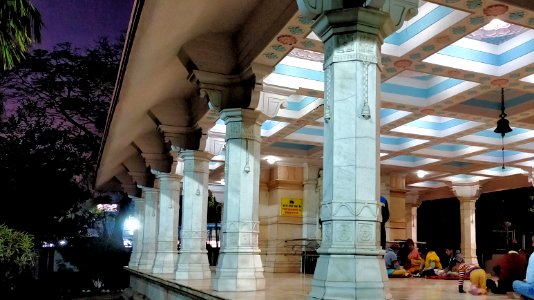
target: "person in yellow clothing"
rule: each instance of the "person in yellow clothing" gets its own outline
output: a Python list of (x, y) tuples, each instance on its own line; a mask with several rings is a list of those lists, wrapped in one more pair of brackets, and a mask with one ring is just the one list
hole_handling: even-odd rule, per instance
[(424, 259), (422, 264), (421, 267), (421, 271), (420, 276), (433, 276), (437, 274), (437, 271), (442, 270), (442, 266), (439, 257), (434, 250), (429, 250), (432, 248), (428, 248), (428, 250), (423, 251), (423, 255)]
[(459, 278), (458, 283), (458, 288), (460, 293), (465, 293), (463, 288), (464, 278), (469, 277), (471, 284), (471, 288), (469, 292), (474, 295), (484, 295), (487, 293), (486, 280), (486, 272), (477, 265), (473, 264), (463, 263), (458, 267)]

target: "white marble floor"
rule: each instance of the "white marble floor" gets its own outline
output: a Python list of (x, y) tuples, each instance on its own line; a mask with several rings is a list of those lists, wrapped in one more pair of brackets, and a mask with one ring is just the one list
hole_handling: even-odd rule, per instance
[[(310, 282), (313, 275), (307, 275), (291, 273), (265, 273), (267, 290), (252, 292), (216, 292), (210, 289), (208, 281), (193, 283), (178, 282), (217, 296), (227, 299), (238, 300), (263, 299), (298, 300), (305, 299), (310, 290)], [(490, 293), (483, 296), (474, 296), (468, 293), (462, 294), (458, 293), (457, 280), (438, 280), (419, 278), (391, 278), (387, 285), (394, 300), (439, 300), (444, 299), (448, 300), (467, 299), (510, 299), (505, 295), (497, 295)], [(469, 284), (467, 281), (466, 286), (466, 291)]]

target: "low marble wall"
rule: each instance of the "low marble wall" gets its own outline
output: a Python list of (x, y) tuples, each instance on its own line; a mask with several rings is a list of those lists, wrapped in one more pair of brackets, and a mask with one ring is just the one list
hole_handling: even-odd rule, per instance
[(123, 293), (122, 298), (125, 299), (151, 299), (155, 300), (162, 299), (173, 300), (206, 299), (210, 300), (225, 299), (217, 296), (212, 295), (197, 289), (190, 287), (149, 274), (137, 271), (136, 269), (125, 268), (130, 274), (130, 287)]

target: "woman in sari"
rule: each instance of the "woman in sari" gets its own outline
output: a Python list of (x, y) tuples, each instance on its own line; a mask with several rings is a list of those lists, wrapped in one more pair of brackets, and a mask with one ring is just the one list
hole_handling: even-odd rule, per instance
[(422, 259), (419, 253), (419, 251), (415, 245), (414, 241), (411, 239), (407, 239), (407, 245), (410, 252), (409, 252), (407, 257), (406, 266), (407, 272), (414, 274), (419, 272)]

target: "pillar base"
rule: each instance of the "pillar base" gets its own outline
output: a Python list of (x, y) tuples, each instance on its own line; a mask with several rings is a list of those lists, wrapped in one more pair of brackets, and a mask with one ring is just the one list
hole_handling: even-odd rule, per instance
[(217, 266), (215, 276), (212, 280), (212, 289), (219, 291), (248, 291), (265, 290), (265, 281), (263, 273), (263, 269), (260, 256), (259, 254), (245, 253), (226, 253), (222, 252), (219, 257)]
[(212, 278), (211, 277), (211, 271), (209, 267), (209, 263), (207, 253), (197, 252), (187, 252), (181, 251), (178, 257), (178, 262), (176, 266), (175, 279), (178, 280), (208, 279)]
[(265, 272), (280, 273), (301, 273), (301, 257), (298, 252), (296, 255), (291, 255), (291, 253), (287, 253), (285, 254), (270, 254), (272, 255), (267, 254), (264, 258), (265, 263), (263, 266)]
[(467, 263), (479, 265), (478, 260), (479, 259), (475, 256), (465, 256), (463, 257), (465, 262)]
[(313, 279), (311, 283), (311, 291), (308, 297), (309, 300), (324, 299), (391, 299), (391, 295), (385, 288), (384, 283), (388, 281), (383, 258), (376, 256), (352, 255), (321, 255), (318, 260)]
[(174, 278), (175, 275), (176, 263), (178, 259), (178, 251), (158, 251), (155, 258), (154, 265), (151, 272), (165, 278), (171, 277), (169, 278)]
[(154, 262), (156, 257), (156, 251), (150, 251), (148, 252), (142, 252), (141, 255), (137, 268), (142, 271), (146, 271), (151, 272), (154, 266)]

